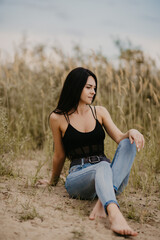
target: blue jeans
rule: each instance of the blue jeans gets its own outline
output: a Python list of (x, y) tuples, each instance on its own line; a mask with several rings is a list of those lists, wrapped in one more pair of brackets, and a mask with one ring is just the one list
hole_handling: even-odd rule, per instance
[(65, 186), (67, 191), (71, 197), (75, 198), (93, 200), (97, 195), (104, 207), (107, 214), (106, 209), (109, 203), (114, 203), (119, 206), (116, 199), (116, 195), (120, 194), (128, 183), (129, 176), (130, 172), (136, 153), (136, 143), (131, 144), (128, 138), (121, 140), (118, 146), (114, 157), (112, 163), (109, 163), (105, 161), (102, 161), (98, 163), (93, 164), (89, 163), (83, 164), (83, 160), (81, 165), (76, 165), (70, 168), (69, 173), (66, 179)]

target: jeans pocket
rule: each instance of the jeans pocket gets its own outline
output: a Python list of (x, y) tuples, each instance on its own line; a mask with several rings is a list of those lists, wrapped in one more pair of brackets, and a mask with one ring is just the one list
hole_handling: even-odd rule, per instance
[(76, 165), (72, 167), (71, 167), (69, 171), (69, 174), (79, 170), (83, 168), (82, 167), (81, 165)]

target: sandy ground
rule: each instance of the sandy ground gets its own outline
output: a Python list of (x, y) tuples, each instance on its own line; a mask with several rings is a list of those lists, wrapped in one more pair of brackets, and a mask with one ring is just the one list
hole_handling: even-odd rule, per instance
[[(68, 194), (65, 189), (62, 179), (56, 187), (37, 188), (32, 185), (38, 164), (39, 160), (29, 159), (23, 159), (15, 161), (16, 170), (20, 168), (20, 177), (1, 177), (0, 186), (0, 240), (70, 240), (74, 239), (85, 240), (108, 240), (126, 239), (124, 237), (118, 236), (109, 229), (109, 224), (108, 219), (97, 219), (93, 221), (89, 220), (88, 217), (91, 210), (96, 202), (78, 200), (69, 198)], [(156, 205), (160, 206), (158, 195), (151, 196), (146, 200), (144, 196), (142, 197), (140, 193), (132, 191), (125, 201), (130, 201), (135, 202), (135, 209), (141, 213), (140, 219), (137, 221), (128, 219), (129, 225), (139, 233), (137, 237), (129, 238), (130, 239), (151, 240), (149, 239), (160, 240), (160, 210)], [(123, 202), (124, 194), (119, 199), (122, 211), (127, 218), (126, 208)], [(47, 170), (44, 166), (40, 175), (47, 177)]]

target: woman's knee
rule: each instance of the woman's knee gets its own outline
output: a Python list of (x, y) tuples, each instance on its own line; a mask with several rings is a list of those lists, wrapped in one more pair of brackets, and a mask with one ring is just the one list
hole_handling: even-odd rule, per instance
[(97, 173), (102, 174), (104, 172), (109, 172), (107, 173), (111, 172), (111, 170), (110, 163), (106, 162), (107, 161), (102, 161), (98, 163), (97, 166), (96, 173), (99, 172)]
[(120, 147), (122, 148), (126, 148), (131, 151), (131, 152), (136, 153), (136, 145), (134, 141), (131, 145), (130, 139), (129, 141), (129, 138), (124, 138), (126, 139), (121, 140), (119, 144)]
[(106, 161), (102, 161), (98, 163), (98, 167), (103, 168), (110, 168), (110, 163), (109, 163)]

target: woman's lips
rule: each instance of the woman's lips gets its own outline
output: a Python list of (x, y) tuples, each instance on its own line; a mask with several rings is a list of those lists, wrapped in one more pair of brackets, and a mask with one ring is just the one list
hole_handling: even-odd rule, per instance
[(87, 97), (91, 100), (94, 98), (92, 97)]

